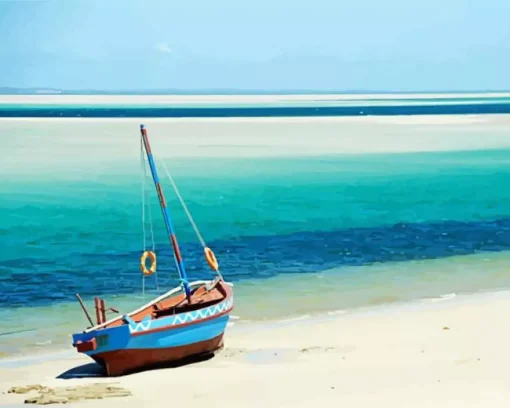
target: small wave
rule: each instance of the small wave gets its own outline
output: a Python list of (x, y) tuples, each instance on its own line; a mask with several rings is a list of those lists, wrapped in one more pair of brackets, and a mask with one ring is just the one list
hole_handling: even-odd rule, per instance
[(285, 319), (277, 321), (279, 322), (277, 323), (287, 323), (297, 321), (305, 320), (311, 318), (311, 316), (310, 314), (306, 314), (306, 315), (299, 316)]
[(238, 320), (241, 318), (238, 316), (232, 315), (231, 314), (230, 319), (234, 320)]
[(44, 346), (51, 345), (52, 343), (52, 341), (50, 340), (46, 340), (48, 341), (40, 342), (36, 342), (36, 345), (39, 346)]
[(345, 310), (333, 310), (335, 311), (330, 311), (326, 313), (330, 316), (341, 315), (342, 315), (348, 312)]
[(423, 302), (432, 303), (436, 303), (438, 302), (450, 300), (456, 297), (457, 296), (455, 293), (452, 293), (448, 294), (440, 295), (439, 297), (431, 298), (426, 298), (422, 300)]

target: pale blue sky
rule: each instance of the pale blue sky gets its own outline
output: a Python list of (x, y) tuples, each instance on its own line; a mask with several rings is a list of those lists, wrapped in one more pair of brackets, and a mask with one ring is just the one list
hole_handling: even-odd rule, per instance
[(215, 88), (272, 89), (312, 89), (325, 90), (366, 89), (402, 91), (435, 90), (510, 89), (510, 0), (362, 0), (347, 2), (339, 0), (316, 0), (308, 2), (297, 0), (183, 0), (179, 2), (165, 0), (0, 0), (0, 86), (29, 87), (52, 87), (80, 89), (129, 89), (166, 88), (192, 89)]

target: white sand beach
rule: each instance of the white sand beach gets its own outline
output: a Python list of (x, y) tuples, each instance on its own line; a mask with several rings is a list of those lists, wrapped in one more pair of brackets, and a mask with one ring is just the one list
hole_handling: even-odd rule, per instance
[[(472, 295), (443, 301), (369, 309), (320, 320), (304, 320), (265, 326), (252, 326), (242, 330), (233, 328), (227, 331), (225, 347), (214, 359), (182, 367), (152, 370), (117, 378), (90, 378), (56, 379), (59, 375), (75, 367), (90, 363), (88, 359), (78, 356), (17, 366), (0, 366), (1, 391), (0, 404), (20, 404), (29, 397), (39, 395), (35, 391), (25, 394), (6, 393), (10, 387), (34, 384), (56, 388), (56, 396), (60, 387), (77, 387), (95, 383), (110, 384), (120, 387), (132, 395), (94, 400), (71, 401), (71, 407), (160, 407), (169, 404), (192, 408), (210, 404), (227, 407), (309, 407), (319, 404), (324, 407), (449, 407), (507, 407), (510, 400), (510, 380), (506, 368), (510, 363), (510, 355), (507, 351), (510, 340), (510, 292), (502, 292), (494, 294)], [(104, 395), (107, 391), (96, 391), (88, 394)], [(84, 372), (95, 373), (90, 364)], [(78, 395), (72, 389), (67, 395)]]
[(322, 94), (261, 94), (217, 95), (212, 94), (204, 95), (197, 94), (179, 95), (95, 95), (91, 94), (78, 95), (46, 93), (41, 89), (41, 93), (33, 95), (0, 95), (0, 104), (117, 104), (121, 105), (136, 104), (184, 104), (217, 103), (221, 104), (286, 102), (313, 101), (355, 100), (360, 101), (367, 99), (396, 100), (417, 99), (474, 98), (505, 98), (510, 96), (509, 92), (471, 93), (414, 93), (398, 94), (394, 93)]

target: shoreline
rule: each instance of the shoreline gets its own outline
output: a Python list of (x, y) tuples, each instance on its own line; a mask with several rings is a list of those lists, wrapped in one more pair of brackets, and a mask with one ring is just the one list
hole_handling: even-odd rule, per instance
[[(357, 306), (340, 310), (325, 310), (303, 314), (263, 318), (259, 320), (245, 320), (236, 315), (235, 308), (232, 315), (227, 330), (234, 333), (253, 333), (259, 331), (273, 330), (284, 327), (309, 324), (313, 322), (326, 322), (341, 319), (355, 319), (367, 316), (382, 316), (394, 313), (408, 313), (449, 308), (495, 300), (510, 300), (510, 288), (503, 288), (496, 290), (482, 290), (466, 293), (449, 293), (434, 297), (424, 297), (410, 300), (393, 301), (376, 304)], [(13, 368), (51, 361), (53, 357), (63, 356), (65, 360), (77, 354), (69, 342), (68, 347), (58, 347), (51, 349), (27, 353), (25, 351), (18, 354), (0, 356), (0, 370), (9, 367)], [(71, 332), (67, 336), (71, 339)]]
[[(505, 406), (510, 396), (510, 379), (500, 376), (500, 367), (510, 362), (510, 355), (505, 352), (510, 336), (509, 326), (505, 323), (510, 307), (510, 290), (487, 294), (461, 296), (440, 302), (384, 308), (372, 308), (354, 313), (298, 321), (243, 330), (227, 329), (224, 349), (211, 360), (173, 369), (152, 370), (115, 378), (100, 378), (90, 365), (91, 358), (72, 353), (16, 366), (0, 364), (3, 392), (13, 386), (39, 384), (50, 387), (74, 387), (95, 383), (119, 385), (130, 392), (132, 396), (92, 401), (73, 401), (71, 406), (122, 407), (157, 406), (169, 398), (165, 384), (172, 384), (172, 398), (193, 408), (203, 404), (205, 399), (221, 400), (226, 407), (233, 407), (245, 400), (244, 406), (259, 406), (262, 401), (278, 407), (308, 406), (319, 397), (326, 406), (337, 407), (340, 403), (371, 404), (383, 401), (401, 407), (421, 401), (423, 406), (440, 406), (448, 400), (448, 407)], [(88, 368), (88, 378), (67, 374), (65, 379), (56, 377), (85, 364)], [(22, 403), (26, 395), (0, 394), (0, 403)], [(230, 384), (225, 394), (225, 384)]]

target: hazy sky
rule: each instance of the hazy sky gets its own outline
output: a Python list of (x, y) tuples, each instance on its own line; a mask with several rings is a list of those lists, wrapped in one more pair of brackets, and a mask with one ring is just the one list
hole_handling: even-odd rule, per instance
[(320, 89), (435, 90), (510, 89), (510, 0), (350, 0), (316, 0), (308, 2), (297, 0), (182, 0), (178, 2), (166, 0), (0, 0), (0, 86), (31, 87), (45, 86), (80, 89), (136, 89), (159, 88), (199, 89), (208, 88), (281, 89)]

